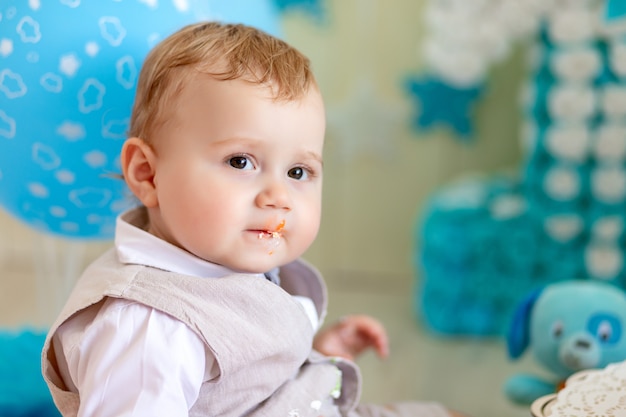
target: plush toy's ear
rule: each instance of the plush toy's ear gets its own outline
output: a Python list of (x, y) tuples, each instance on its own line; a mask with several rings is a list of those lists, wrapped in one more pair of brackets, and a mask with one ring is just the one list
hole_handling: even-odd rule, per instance
[(507, 337), (507, 344), (509, 356), (510, 358), (515, 359), (521, 356), (530, 343), (530, 316), (535, 303), (543, 291), (543, 287), (532, 292), (523, 299), (517, 307), (512, 320)]

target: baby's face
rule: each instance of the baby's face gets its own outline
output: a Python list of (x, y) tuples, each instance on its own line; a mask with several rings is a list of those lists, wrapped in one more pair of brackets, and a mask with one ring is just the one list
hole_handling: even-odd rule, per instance
[(218, 81), (201, 75), (190, 82), (176, 101), (174, 115), (154, 139), (156, 158), (154, 181), (158, 200), (156, 207), (149, 207), (151, 233), (204, 259), (238, 271), (263, 272), (296, 259), (310, 246), (317, 234), (320, 222), (322, 182), (322, 155), (325, 126), (325, 115), (321, 95), (314, 88), (298, 102), (273, 102), (267, 89), (238, 80)]

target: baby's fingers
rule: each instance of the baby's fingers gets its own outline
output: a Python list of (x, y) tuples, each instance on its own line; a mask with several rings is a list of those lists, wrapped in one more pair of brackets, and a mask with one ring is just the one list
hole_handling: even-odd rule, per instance
[(363, 315), (346, 316), (342, 321), (342, 324), (356, 334), (361, 343), (365, 347), (372, 347), (380, 357), (384, 358), (388, 356), (389, 352), (389, 345), (387, 333), (383, 325), (377, 320), (369, 316)]

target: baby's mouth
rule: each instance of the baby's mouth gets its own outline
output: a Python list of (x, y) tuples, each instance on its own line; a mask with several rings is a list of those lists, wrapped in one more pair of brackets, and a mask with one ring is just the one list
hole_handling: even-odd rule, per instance
[(272, 239), (279, 238), (281, 237), (281, 233), (276, 231), (260, 231), (258, 235), (258, 238), (261, 239)]
[(275, 249), (279, 246), (282, 240), (282, 232), (285, 226), (285, 220), (283, 219), (276, 227), (274, 230), (270, 230), (260, 231), (258, 235), (258, 239), (265, 242), (268, 249), (268, 254), (271, 255), (273, 254)]

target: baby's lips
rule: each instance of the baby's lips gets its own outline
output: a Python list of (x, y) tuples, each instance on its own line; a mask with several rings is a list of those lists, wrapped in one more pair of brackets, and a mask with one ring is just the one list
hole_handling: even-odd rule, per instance
[(286, 222), (284, 219), (274, 228), (269, 228), (259, 233), (259, 237), (260, 239), (265, 238), (278, 238), (282, 237), (282, 233), (285, 227)]

